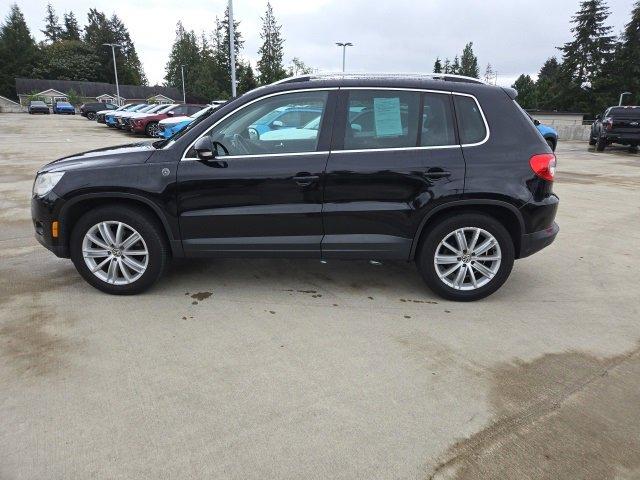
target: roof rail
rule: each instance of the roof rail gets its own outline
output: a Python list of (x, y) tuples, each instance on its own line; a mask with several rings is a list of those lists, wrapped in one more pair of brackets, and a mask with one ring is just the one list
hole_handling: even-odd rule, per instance
[(339, 72), (335, 73), (318, 73), (301, 75), (289, 77), (269, 84), (272, 85), (319, 80), (346, 79), (391, 79), (395, 78), (414, 79), (431, 79), (444, 81), (463, 82), (468, 83), (487, 84), (476, 78), (466, 76), (444, 73), (346, 73)]

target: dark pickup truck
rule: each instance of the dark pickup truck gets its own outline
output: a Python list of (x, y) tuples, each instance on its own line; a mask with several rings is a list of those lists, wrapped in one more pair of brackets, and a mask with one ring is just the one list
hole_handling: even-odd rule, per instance
[(591, 128), (589, 145), (596, 145), (596, 151), (603, 151), (606, 146), (615, 143), (629, 146), (630, 151), (637, 151), (640, 144), (640, 106), (614, 106), (608, 108), (602, 115), (598, 115)]

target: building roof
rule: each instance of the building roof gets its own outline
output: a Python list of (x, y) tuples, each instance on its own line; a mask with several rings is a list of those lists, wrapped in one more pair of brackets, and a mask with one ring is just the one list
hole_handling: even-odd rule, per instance
[[(17, 94), (29, 94), (35, 91), (40, 92), (50, 89), (54, 89), (58, 91), (67, 93), (72, 89), (81, 96), (86, 97), (94, 98), (105, 94), (116, 95), (116, 88), (115, 84), (100, 82), (36, 79), (17, 78), (15, 80)], [(129, 99), (147, 99), (159, 94), (171, 99), (178, 100), (182, 99), (182, 92), (177, 88), (161, 86), (147, 86), (119, 85), (120, 94), (122, 98)]]

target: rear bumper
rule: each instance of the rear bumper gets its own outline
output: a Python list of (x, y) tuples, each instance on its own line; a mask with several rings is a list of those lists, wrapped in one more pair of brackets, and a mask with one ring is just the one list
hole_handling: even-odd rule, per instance
[(543, 230), (529, 234), (525, 234), (522, 236), (520, 253), (519, 258), (527, 257), (537, 252), (553, 243), (559, 231), (559, 227), (557, 223), (553, 222), (551, 226)]
[(613, 143), (621, 143), (626, 144), (631, 143), (640, 144), (640, 129), (636, 132), (615, 132), (617, 131), (606, 132), (604, 135), (608, 142)]

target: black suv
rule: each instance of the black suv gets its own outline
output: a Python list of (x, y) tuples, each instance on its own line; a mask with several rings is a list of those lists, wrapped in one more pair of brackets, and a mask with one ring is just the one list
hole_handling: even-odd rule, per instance
[(637, 151), (640, 140), (640, 106), (614, 106), (607, 109), (602, 115), (598, 115), (591, 128), (589, 145), (596, 145), (596, 151), (604, 151), (606, 146), (615, 143), (627, 145), (631, 151)]
[(294, 77), (250, 92), (202, 116), (168, 140), (91, 151), (52, 162), (38, 172), (33, 189), (32, 214), (37, 240), (60, 257), (70, 257), (81, 275), (93, 286), (108, 293), (129, 294), (141, 292), (157, 281), (171, 257), (289, 257), (415, 261), (427, 285), (440, 296), (456, 300), (475, 300), (493, 293), (507, 280), (515, 258), (524, 258), (552, 243), (558, 231), (555, 217), (559, 199), (552, 191), (556, 160), (547, 143), (515, 101), (516, 91), (454, 76), (396, 76), (339, 75)]
[(111, 103), (97, 102), (91, 103), (86, 103), (80, 106), (80, 114), (85, 117), (89, 120), (96, 120), (97, 114), (99, 111), (106, 110), (115, 110), (119, 107)]

